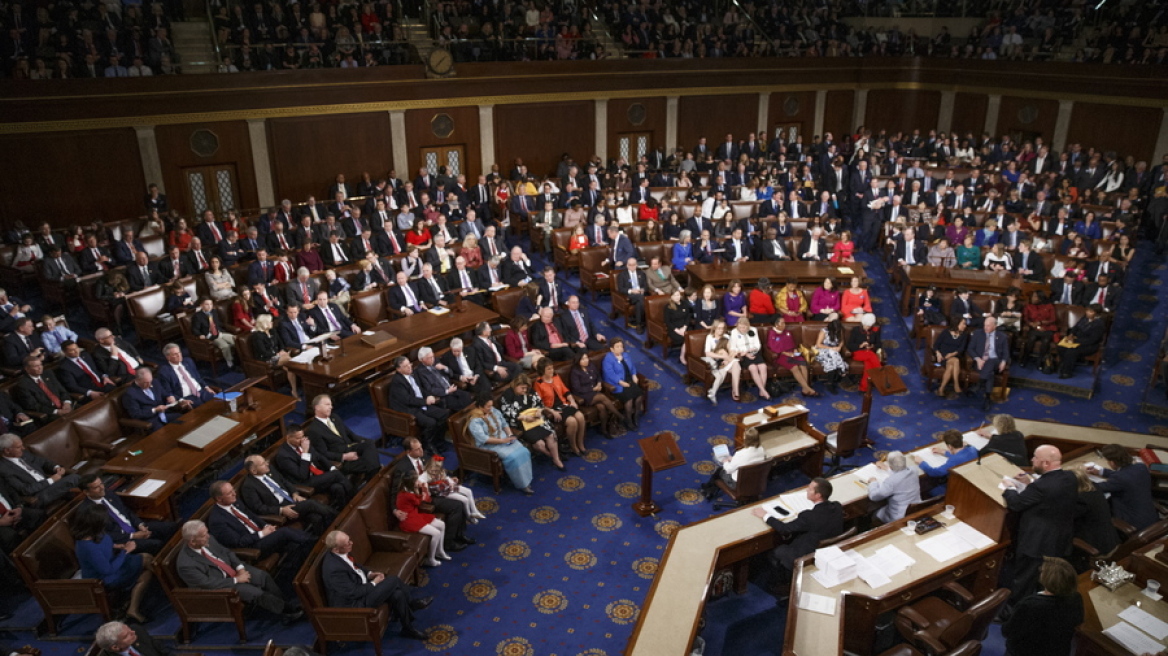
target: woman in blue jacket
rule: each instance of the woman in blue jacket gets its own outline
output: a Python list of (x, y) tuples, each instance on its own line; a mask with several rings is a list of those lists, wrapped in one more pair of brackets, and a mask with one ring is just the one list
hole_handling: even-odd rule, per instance
[(151, 578), (150, 562), (152, 555), (133, 553), (136, 547), (133, 539), (116, 546), (106, 530), (108, 516), (104, 506), (85, 502), (75, 512), (69, 521), (72, 535), (75, 540), (75, 549), (80, 568), (80, 576), (84, 579), (99, 579), (108, 590), (120, 590), (131, 588), (127, 617), (144, 624), (150, 620), (141, 611), (140, 606), (142, 598)]
[(610, 341), (610, 351), (604, 358), (602, 369), (603, 381), (613, 388), (613, 394), (617, 401), (624, 403), (625, 426), (630, 430), (638, 429), (638, 416), (645, 412), (644, 392), (637, 383), (637, 372), (632, 361), (625, 353), (624, 341), (620, 338), (615, 338)]

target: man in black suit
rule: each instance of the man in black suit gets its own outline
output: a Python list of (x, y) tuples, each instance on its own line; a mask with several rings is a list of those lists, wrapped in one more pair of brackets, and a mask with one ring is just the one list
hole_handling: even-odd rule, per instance
[(1098, 282), (1101, 276), (1107, 276), (1108, 280), (1118, 283), (1122, 285), (1124, 281), (1123, 277), (1124, 269), (1118, 265), (1110, 261), (1110, 257), (1108, 253), (1104, 253), (1096, 260), (1088, 263), (1086, 268), (1088, 282)]
[(504, 282), (513, 286), (517, 286), (528, 283), (535, 275), (534, 267), (523, 251), (521, 247), (516, 246), (511, 249), (509, 257), (501, 263), (500, 267)]
[(77, 279), (83, 272), (71, 254), (62, 251), (59, 247), (54, 246), (49, 249), (43, 264), (43, 277), (50, 281), (75, 285)]
[(39, 455), (26, 451), (21, 438), (12, 434), (0, 435), (0, 474), (8, 491), (19, 497), (34, 497), (33, 505), (42, 509), (57, 500), (70, 495), (79, 482), (77, 475)]
[(539, 309), (539, 320), (531, 324), (530, 330), (531, 346), (536, 350), (541, 351), (553, 360), (561, 362), (571, 360), (580, 349), (573, 346), (569, 339), (568, 333), (562, 322), (551, 307), (543, 307)]
[(470, 390), (473, 397), (481, 393), (490, 391), (490, 384), (486, 376), (480, 375), (471, 355), (465, 348), (462, 339), (457, 337), (451, 340), (449, 349), (440, 359), (440, 363), (444, 367), (443, 371), (451, 382), (464, 390)]
[(606, 347), (607, 338), (596, 331), (595, 327), (585, 309), (581, 307), (579, 296), (573, 295), (568, 297), (567, 308), (561, 317), (564, 337), (570, 345), (577, 349), (592, 351), (600, 350)]
[(283, 223), (277, 221), (272, 224), (272, 231), (267, 234), (265, 241), (265, 246), (269, 252), (278, 251), (288, 252), (299, 247), (299, 243), (296, 240), (295, 233), (289, 233), (284, 230)]
[(37, 425), (18, 403), (13, 400), (10, 394), (0, 393), (0, 434), (13, 433), (19, 436), (25, 436), (36, 430)]
[[(463, 550), (467, 546), (474, 544), (475, 540), (465, 535), (466, 516), (465, 505), (458, 501), (445, 497), (434, 497), (432, 502), (436, 510), (444, 514), (446, 525), (444, 547), (447, 552)], [(412, 437), (408, 437), (403, 440), (404, 456), (398, 459), (394, 465), (394, 483), (398, 483), (405, 474), (412, 472), (417, 474), (425, 470), (425, 452), (420, 441)]]
[(185, 269), (189, 275), (196, 275), (204, 273), (210, 269), (209, 258), (203, 248), (202, 242), (197, 236), (191, 239), (188, 250), (183, 254)]
[(107, 270), (114, 264), (110, 255), (109, 249), (105, 247), (99, 246), (96, 235), (89, 235), (86, 239), (86, 246), (78, 255), (78, 261), (83, 274), (89, 274), (102, 272)]
[(155, 285), (161, 284), (164, 280), (160, 273), (150, 263), (146, 251), (139, 251), (135, 256), (133, 264), (126, 266), (126, 277), (131, 291), (139, 291)]
[[(121, 622), (114, 621), (102, 625), (95, 634), (95, 644), (100, 649), (96, 656), (124, 656), (137, 654), (139, 656), (167, 656), (170, 652), (163, 647), (151, 636), (144, 630), (140, 635), (131, 627)], [(135, 551), (141, 551), (140, 547)]]
[(974, 361), (979, 380), (977, 384), (971, 387), (971, 391), (981, 387), (983, 394), (983, 410), (989, 411), (991, 403), (991, 395), (995, 376), (1006, 369), (1010, 359), (1009, 340), (1005, 333), (997, 330), (997, 319), (992, 316), (985, 316), (982, 329), (974, 332), (966, 352)]
[(192, 334), (196, 339), (210, 341), (220, 352), (229, 370), (234, 368), (236, 335), (226, 331), (224, 326), (219, 325), (219, 320), (216, 314), (213, 300), (209, 297), (204, 297), (200, 302), (197, 310), (191, 316), (190, 329)]
[(393, 363), (396, 373), (388, 388), (388, 403), (391, 409), (413, 416), (421, 431), (421, 437), (429, 451), (440, 453), (446, 451), (445, 438), (447, 427), (447, 421), (451, 412), (440, 404), (440, 398), (423, 390), (423, 383), (420, 376), (415, 375), (409, 359), (403, 356), (398, 356)]
[(191, 520), (182, 525), (183, 546), (176, 557), (176, 565), (179, 576), (187, 587), (199, 589), (235, 589), (244, 604), (257, 606), (279, 616), (288, 624), (303, 618), (303, 610), (297, 609), (298, 603), (287, 601), (279, 587), (266, 572), (256, 567), (242, 563), (233, 551), (218, 543), (210, 534), (208, 527), (201, 520)]
[(487, 306), (488, 298), (484, 291), (472, 292), (471, 290), (480, 289), (478, 272), (467, 267), (465, 258), (460, 255), (455, 258), (455, 266), (447, 273), (446, 282), (448, 290), (461, 290), (456, 293), (465, 300), (470, 301), (482, 306)]
[(20, 377), (12, 391), (13, 399), (27, 410), (45, 415), (46, 417), (42, 424), (50, 422), (71, 412), (74, 407), (69, 393), (51, 371), (45, 371), (42, 357), (34, 355), (28, 355), (23, 362), (24, 376)]
[(95, 336), (100, 346), (93, 351), (94, 360), (99, 368), (99, 373), (108, 376), (119, 384), (125, 383), (134, 379), (137, 370), (144, 362), (143, 358), (135, 348), (123, 339), (114, 335), (108, 328), (100, 328), (95, 331)]
[(1105, 274), (1099, 276), (1098, 282), (1089, 284), (1085, 289), (1082, 299), (1083, 305), (1099, 305), (1103, 313), (1112, 313), (1118, 305), (1121, 293), (1120, 284), (1111, 282), (1109, 277)]
[(383, 573), (371, 571), (356, 563), (351, 554), (353, 544), (351, 538), (343, 531), (332, 531), (325, 537), (325, 546), (330, 550), (321, 559), (321, 575), (329, 608), (377, 608), (388, 603), (392, 613), (391, 617), (402, 623), (402, 637), (426, 641), (427, 635), (413, 627), (413, 611), (424, 609), (432, 603), (434, 597), (425, 597), (411, 601), (408, 586), (395, 576), (387, 576)]
[(277, 451), (273, 461), (274, 468), (288, 481), (295, 485), (304, 485), (312, 488), (314, 494), (323, 492), (329, 495), (330, 505), (335, 509), (342, 509), (352, 495), (353, 487), (349, 480), (322, 455), (312, 451), (310, 443), (303, 430), (297, 427), (287, 429), (285, 443)]
[(31, 355), (40, 358), (44, 357), (47, 351), (39, 334), (35, 333), (35, 325), (31, 318), (25, 316), (14, 320), (12, 332), (5, 337), (3, 343), (4, 362), (7, 367), (18, 368), (22, 366), (26, 357)]
[(1067, 338), (1071, 339), (1075, 346), (1066, 346), (1058, 345), (1059, 361), (1059, 379), (1071, 378), (1079, 359), (1092, 355), (1097, 352), (1103, 343), (1106, 326), (1102, 317), (1103, 309), (1097, 304), (1087, 305), (1086, 315), (1068, 330)]
[(502, 258), (497, 256), (488, 259), (477, 271), (480, 288), (488, 290), (508, 284), (503, 280), (503, 273), (500, 267)]
[(645, 329), (645, 304), (644, 300), (648, 283), (645, 274), (637, 269), (637, 259), (629, 258), (626, 262), (625, 269), (617, 273), (617, 286), (618, 292), (625, 296), (634, 312), (634, 321), (637, 332), (643, 333)]
[(380, 470), (380, 463), (374, 443), (370, 440), (357, 435), (345, 425), (344, 421), (338, 416), (334, 416), (331, 397), (323, 393), (312, 400), (313, 419), (308, 422), (305, 432), (312, 446), (313, 451), (334, 462), (340, 462), (342, 473), (365, 480)]
[(177, 522), (155, 521), (146, 522), (142, 520), (128, 508), (117, 495), (107, 495), (104, 483), (97, 474), (88, 474), (81, 477), (78, 484), (87, 498), (82, 504), (92, 504), (100, 507), (107, 514), (106, 531), (116, 544), (123, 544), (132, 539), (135, 543), (135, 553), (157, 554), (161, 549), (178, 530)]
[(275, 270), (275, 266), (268, 258), (268, 252), (266, 248), (261, 247), (255, 251), (256, 261), (251, 263), (248, 268), (247, 285), (252, 286), (258, 284), (269, 284), (274, 280)]
[(285, 526), (279, 527), (268, 524), (261, 518), (236, 505), (237, 493), (232, 484), (224, 480), (217, 480), (210, 485), (210, 495), (215, 504), (211, 509), (207, 518), (207, 524), (212, 536), (219, 542), (230, 549), (253, 548), (260, 550), (260, 558), (264, 559), (273, 554), (288, 553), (295, 563), (301, 561), (314, 542), (313, 537), (305, 531)]
[(167, 257), (157, 262), (155, 268), (157, 275), (161, 280), (161, 283), (169, 283), (192, 274), (186, 262), (183, 258), (180, 249), (176, 246), (172, 246), (168, 251)]
[(292, 521), (301, 520), (309, 533), (315, 536), (323, 535), (324, 531), (337, 517), (336, 511), (316, 501), (306, 498), (294, 489), (279, 473), (272, 470), (269, 462), (260, 455), (251, 455), (246, 458), (244, 465), (249, 475), (243, 479), (238, 490), (239, 504), (255, 515), (282, 516)]
[(448, 290), (445, 280), (442, 276), (435, 274), (434, 266), (428, 262), (422, 265), (421, 278), (416, 281), (416, 287), (421, 301), (429, 307), (444, 307), (448, 305), (446, 298)]
[(86, 400), (100, 398), (116, 388), (117, 384), (108, 375), (103, 373), (93, 356), (85, 352), (72, 340), (66, 340), (61, 346), (63, 357), (56, 371), (58, 379), (69, 393), (84, 395)]
[(1070, 553), (1073, 536), (1077, 494), (1077, 484), (1075, 474), (1062, 469), (1062, 453), (1054, 445), (1043, 445), (1036, 448), (1031, 461), (1037, 481), (1025, 474), (1004, 481), (1005, 488), (1003, 495), (1007, 508), (1018, 515), (1018, 524), (1014, 540), (1015, 552), (1014, 579), (1008, 608), (1012, 608), (1017, 602), (1035, 592), (1039, 569), (1045, 556), (1064, 558)]
[(218, 244), (217, 253), (220, 258), (224, 268), (233, 266), (239, 262), (244, 258), (245, 253), (240, 243), (236, 232), (231, 232)]
[(210, 210), (206, 210), (203, 215), (203, 219), (196, 228), (196, 234), (209, 248), (214, 247), (218, 247), (222, 241), (226, 238), (227, 232), (214, 218), (214, 213)]
[(475, 335), (467, 349), (479, 374), (485, 376), (492, 382), (511, 381), (522, 369), (518, 363), (506, 361), (502, 356), (503, 349), (492, 336), (492, 329), (489, 322), (483, 321), (478, 324), (475, 329)]
[(408, 316), (423, 311), (428, 308), (422, 299), (420, 291), (414, 281), (410, 281), (407, 273), (399, 270), (396, 274), (396, 285), (390, 288), (388, 294), (388, 302), (390, 307)]
[(318, 330), (322, 332), (338, 332), (341, 338), (347, 337), (360, 332), (359, 325), (348, 320), (337, 305), (329, 301), (328, 291), (322, 290), (317, 294), (315, 307), (311, 310), (310, 314), (314, 319)]
[(472, 403), (473, 398), (471, 394), (459, 388), (455, 381), (455, 375), (452, 369), (442, 363), (438, 362), (430, 347), (422, 347), (418, 352), (418, 365), (414, 370), (414, 375), (420, 382), (423, 394), (435, 397), (441, 407), (453, 413), (463, 410)]
[(557, 311), (567, 298), (563, 285), (556, 278), (556, 271), (554, 267), (550, 266), (545, 266), (541, 273), (541, 277), (538, 283), (539, 287), (540, 303), (540, 307), (549, 307)]
[[(11, 554), (19, 544), (42, 524), (46, 516), (43, 509), (26, 506), (22, 497), (0, 482), (0, 551), (4, 554)], [(0, 561), (0, 572), (4, 571), (9, 564)]]
[(1023, 277), (1025, 281), (1041, 283), (1046, 280), (1046, 268), (1042, 256), (1032, 250), (1032, 240), (1024, 239), (1018, 244), (1018, 251), (1014, 258), (1014, 273)]
[(766, 509), (756, 508), (752, 511), (755, 516), (765, 520), (766, 524), (787, 538), (787, 542), (771, 551), (768, 555), (770, 562), (778, 571), (780, 583), (785, 584), (790, 581), (795, 560), (814, 551), (820, 541), (836, 536), (843, 532), (844, 513), (841, 504), (829, 500), (833, 490), (830, 481), (817, 476), (806, 489), (806, 497), (813, 504), (812, 508), (801, 512), (788, 523), (772, 517), (767, 517)]
[(979, 307), (972, 303), (971, 297), (971, 293), (966, 287), (959, 287), (955, 290), (950, 309), (950, 315), (954, 320), (959, 319), (964, 319), (969, 327), (979, 324), (984, 314)]
[(276, 331), (281, 344), (288, 349), (302, 349), (313, 338), (319, 334), (315, 324), (315, 320), (310, 315), (302, 317), (301, 305), (289, 305), (285, 310), (285, 316), (277, 326)]
[[(823, 236), (822, 228), (817, 226), (804, 233), (798, 248), (798, 259), (802, 261), (827, 262), (830, 256), (830, 251), (827, 247), (826, 242)], [(765, 251), (765, 241), (764, 243), (764, 253)]]
[(1063, 278), (1052, 281), (1051, 286), (1051, 299), (1053, 303), (1072, 305), (1083, 305), (1083, 295), (1085, 292), (1085, 284), (1078, 280), (1074, 270), (1067, 270)]
[(900, 266), (918, 266), (927, 264), (928, 246), (923, 240), (916, 240), (916, 230), (911, 227), (905, 227), (898, 239), (894, 239), (894, 258)]

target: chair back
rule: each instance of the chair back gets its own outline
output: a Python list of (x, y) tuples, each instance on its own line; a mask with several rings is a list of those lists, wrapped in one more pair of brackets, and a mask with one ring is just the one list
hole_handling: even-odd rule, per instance
[(853, 526), (836, 536), (822, 540), (818, 543), (817, 548), (823, 548), (838, 544), (851, 537), (857, 534), (858, 530), (856, 526)]
[(944, 493), (909, 505), (906, 510), (906, 516), (907, 516), (925, 509), (932, 506), (943, 502), (945, 498)]
[(846, 457), (855, 452), (862, 444), (867, 432), (869, 415), (865, 413), (854, 417), (849, 418), (841, 422), (837, 431), (837, 440), (835, 449), (841, 456)]
[(942, 631), (938, 637), (939, 641), (946, 646), (955, 646), (968, 639), (981, 640), (985, 637), (989, 626), (1001, 606), (1006, 602), (1010, 595), (1009, 588), (999, 588), (995, 592), (973, 604), (951, 624)]
[(1163, 537), (1168, 534), (1168, 518), (1154, 523), (1139, 531), (1120, 544), (1113, 553), (1110, 559), (1114, 561), (1118, 561), (1128, 556), (1133, 552)]
[(773, 462), (769, 459), (761, 462), (738, 468), (736, 485), (734, 492), (735, 500), (740, 503), (750, 502), (762, 497), (766, 491), (768, 478)]
[(350, 314), (360, 327), (368, 329), (380, 323), (388, 320), (386, 293), (380, 289), (372, 289), (351, 294), (350, 307)]
[(509, 287), (495, 292), (491, 294), (491, 305), (495, 312), (507, 319), (509, 321), (515, 318), (518, 304), (525, 292), (525, 287)]

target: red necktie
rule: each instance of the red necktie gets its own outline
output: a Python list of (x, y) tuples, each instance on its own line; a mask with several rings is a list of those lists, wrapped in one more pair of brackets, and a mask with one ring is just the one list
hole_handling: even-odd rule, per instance
[(211, 314), (208, 314), (209, 328), (210, 326), (210, 332), (213, 338), (217, 338), (219, 335), (219, 331), (215, 325), (214, 318)]
[(230, 509), (233, 515), (247, 526), (251, 530), (258, 533), (262, 530), (245, 515), (233, 506)]
[(278, 235), (279, 244), (283, 250), (288, 250), (287, 242), (286, 242), (285, 238), (282, 233)]
[(424, 473), (423, 471), (423, 467), (420, 460), (415, 461), (418, 474), (420, 474)]
[(302, 298), (304, 303), (306, 304), (310, 302), (310, 297), (308, 292), (306, 283), (302, 283)]
[(214, 223), (210, 223), (210, 228), (213, 234), (214, 240), (217, 242), (221, 240), (221, 235), (217, 227)]
[(94, 373), (88, 366), (80, 356), (76, 361), (76, 362), (81, 369), (91, 378), (95, 385), (100, 386), (100, 381)]
[(234, 578), (236, 575), (236, 571), (231, 568), (226, 562), (212, 555), (209, 550), (204, 548), (200, 553), (206, 558), (217, 566), (224, 574), (230, 578)]
[(119, 350), (117, 358), (126, 366), (128, 374), (134, 375), (136, 370), (127, 357)]
[(203, 255), (200, 251), (196, 251), (196, 257), (200, 270), (207, 268), (206, 267), (206, 263), (204, 259)]
[(62, 408), (62, 404), (59, 398), (48, 387), (43, 378), (38, 378), (37, 381), (39, 387), (47, 396), (53, 405), (58, 409)]
[[(309, 467), (310, 473), (316, 476), (324, 474), (324, 472), (310, 462)], [(303, 454), (303, 451), (298, 448), (296, 450), (298, 454)]]

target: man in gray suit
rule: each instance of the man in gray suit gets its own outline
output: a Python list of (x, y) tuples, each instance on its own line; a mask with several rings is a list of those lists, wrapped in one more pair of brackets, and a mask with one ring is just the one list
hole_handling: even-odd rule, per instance
[(286, 604), (283, 594), (272, 578), (264, 571), (252, 566), (243, 564), (233, 552), (219, 544), (210, 534), (205, 523), (199, 520), (190, 520), (183, 525), (181, 533), (186, 546), (177, 554), (176, 563), (178, 574), (188, 587), (200, 589), (218, 589), (235, 588), (244, 604), (253, 604), (283, 618), (286, 623), (292, 623), (302, 618), (304, 614), (301, 608), (290, 609), (291, 604)]
[(885, 461), (876, 463), (877, 467), (891, 472), (882, 482), (875, 477), (868, 478), (868, 498), (873, 501), (886, 500), (886, 504), (875, 513), (876, 520), (881, 523), (887, 523), (903, 518), (909, 505), (921, 501), (919, 476), (916, 470), (908, 466), (906, 457), (900, 451), (891, 451)]

